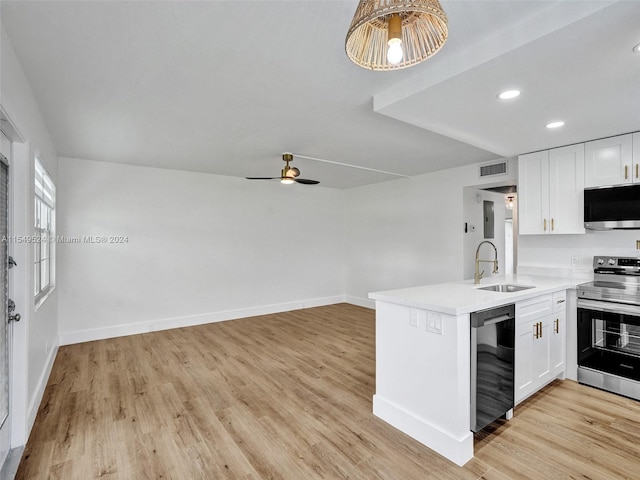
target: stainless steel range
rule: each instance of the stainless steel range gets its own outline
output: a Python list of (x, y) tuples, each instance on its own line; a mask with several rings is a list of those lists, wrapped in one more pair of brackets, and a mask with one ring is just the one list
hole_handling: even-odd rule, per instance
[(594, 281), (579, 285), (577, 306), (578, 320), (578, 382), (640, 400), (640, 258), (599, 256), (594, 258)]

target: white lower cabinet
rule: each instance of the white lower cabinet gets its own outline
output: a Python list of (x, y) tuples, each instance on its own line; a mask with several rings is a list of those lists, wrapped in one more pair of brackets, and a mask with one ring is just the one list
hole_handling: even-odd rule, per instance
[(515, 357), (515, 402), (518, 403), (536, 391), (552, 378), (551, 351), (551, 317), (542, 317), (516, 326)]
[(550, 335), (551, 339), (550, 351), (551, 353), (551, 369), (553, 378), (563, 374), (565, 370), (566, 358), (566, 312), (554, 314), (552, 318), (553, 322), (551, 326), (552, 330)]
[(563, 373), (565, 369), (566, 347), (566, 313), (565, 292), (561, 291), (516, 303), (515, 360), (515, 403), (517, 404)]
[(564, 374), (566, 367), (566, 349), (567, 345), (566, 324), (567, 311), (566, 291), (553, 293), (552, 300), (553, 307), (551, 341), (551, 357), (552, 377), (555, 378), (561, 376), (564, 378)]

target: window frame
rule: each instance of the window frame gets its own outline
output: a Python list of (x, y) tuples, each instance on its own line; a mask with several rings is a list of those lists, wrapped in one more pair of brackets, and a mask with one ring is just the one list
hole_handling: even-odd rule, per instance
[[(55, 288), (55, 226), (56, 190), (54, 182), (40, 160), (36, 155), (34, 173), (34, 256), (33, 261), (34, 271), (34, 298), (36, 311), (42, 305)], [(46, 275), (47, 284), (43, 286), (43, 280)]]

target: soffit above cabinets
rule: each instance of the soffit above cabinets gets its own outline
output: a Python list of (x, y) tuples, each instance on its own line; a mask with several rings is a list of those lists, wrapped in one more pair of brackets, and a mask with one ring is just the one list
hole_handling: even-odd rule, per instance
[[(621, 2), (605, 8), (597, 2), (580, 2), (585, 16), (575, 20), (576, 2), (564, 2), (568, 5), (556, 5), (541, 11), (522, 25), (504, 34), (515, 42), (505, 45), (495, 44), (494, 40), (505, 40), (502, 35), (473, 46), (460, 55), (475, 56), (475, 60), (441, 56), (442, 68), (451, 74), (424, 75), (420, 86), (416, 81), (417, 77), (403, 82), (404, 89), (393, 87), (375, 96), (375, 110), (379, 113), (495, 153), (501, 156), (512, 156), (532, 151), (561, 146), (636, 130), (640, 125), (640, 89), (637, 82), (640, 77), (640, 56), (631, 50), (639, 38), (640, 2)], [(498, 100), (497, 95), (510, 87), (523, 91), (519, 97), (511, 100)], [(544, 126), (555, 119), (564, 120), (565, 127), (551, 131)]]

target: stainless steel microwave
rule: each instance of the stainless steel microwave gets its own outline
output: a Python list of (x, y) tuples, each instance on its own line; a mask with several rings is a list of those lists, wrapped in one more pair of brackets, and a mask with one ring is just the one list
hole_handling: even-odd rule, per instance
[(584, 229), (595, 230), (632, 229), (640, 229), (640, 183), (631, 185), (585, 189), (584, 194)]

